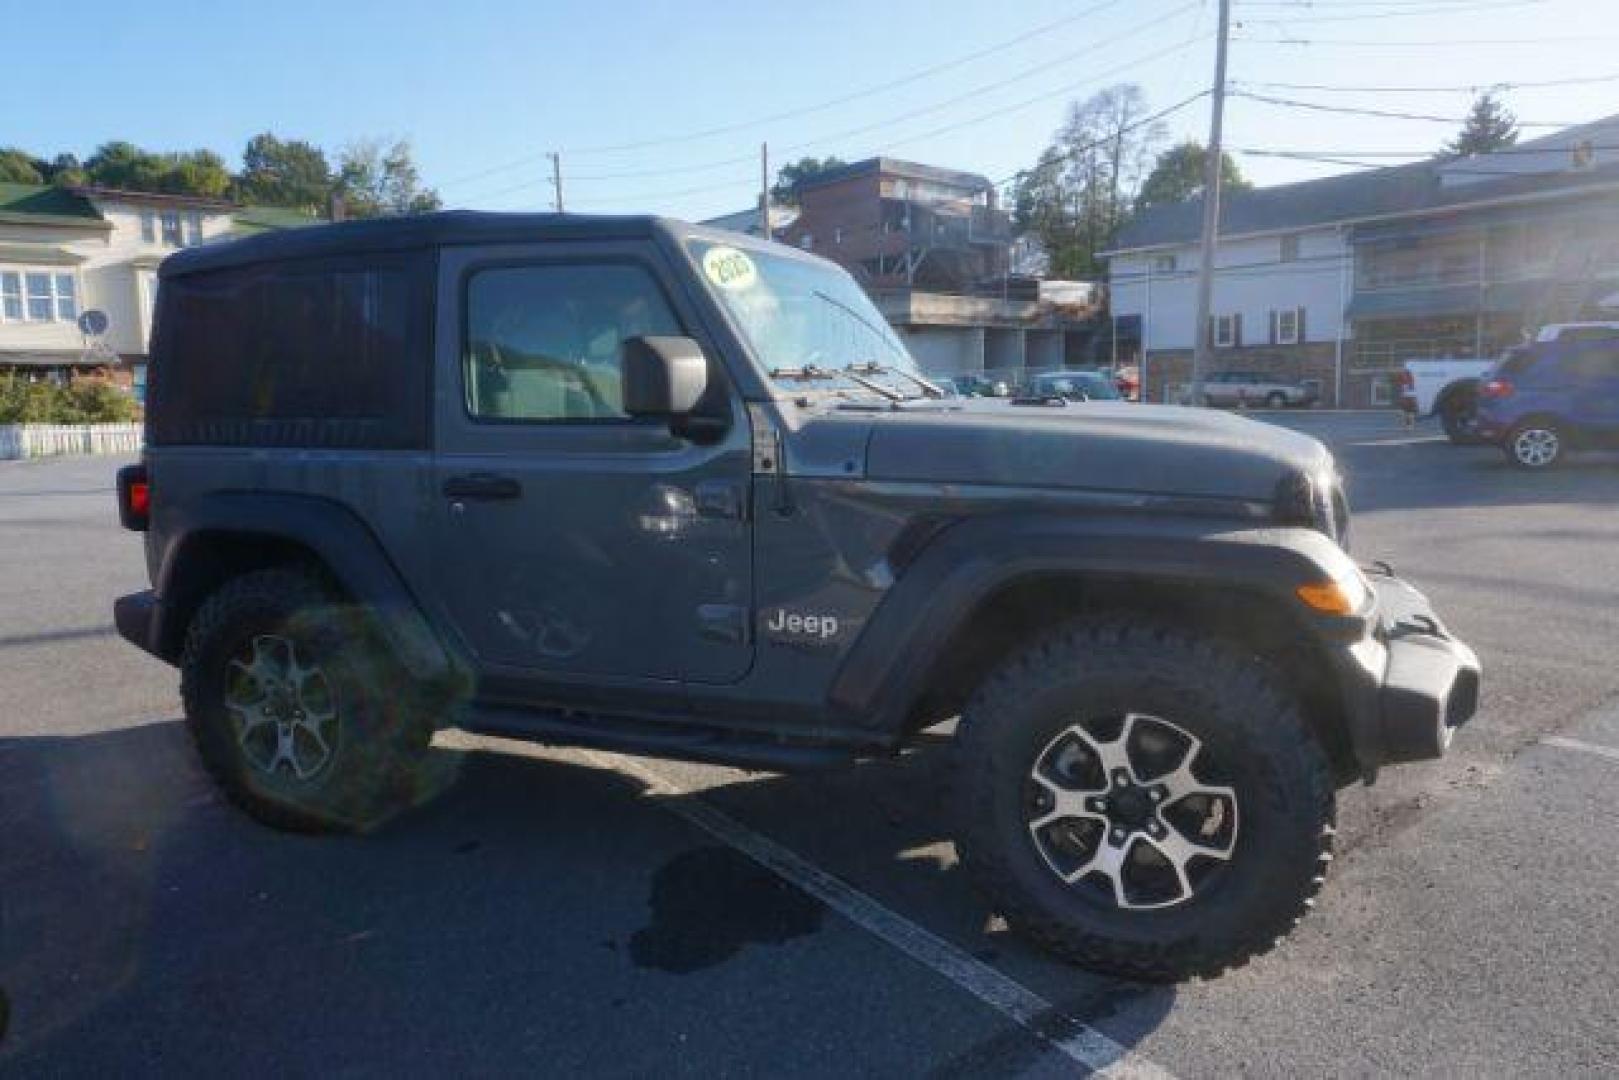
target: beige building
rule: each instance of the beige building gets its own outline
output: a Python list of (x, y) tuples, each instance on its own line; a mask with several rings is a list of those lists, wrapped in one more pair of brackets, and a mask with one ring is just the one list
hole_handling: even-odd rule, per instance
[[(60, 379), (81, 373), (105, 372), (142, 389), (157, 285), (156, 268), (172, 251), (245, 233), (309, 222), (296, 212), (238, 206), (221, 200), (96, 189), (0, 183), (0, 370)], [(105, 332), (87, 335), (80, 325), (80, 315), (97, 310), (105, 317)]]

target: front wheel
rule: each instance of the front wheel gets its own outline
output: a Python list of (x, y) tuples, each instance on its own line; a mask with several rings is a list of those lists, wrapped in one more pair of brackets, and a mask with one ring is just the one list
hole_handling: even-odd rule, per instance
[(1504, 444), (1504, 450), (1509, 461), (1516, 466), (1528, 470), (1542, 470), (1550, 468), (1560, 462), (1565, 454), (1565, 439), (1561, 430), (1550, 421), (1533, 421), (1519, 425), (1510, 432)]
[(1285, 394), (1281, 392), (1273, 392), (1268, 395), (1266, 400), (1269, 408), (1274, 409), (1279, 409), (1284, 408), (1287, 404), (1287, 399)]
[(1133, 620), (1086, 620), (1070, 624), (1011, 657), (986, 681), (964, 711), (957, 737), (958, 851), (972, 879), (1014, 930), (1064, 960), (1127, 978), (1162, 981), (1213, 975), (1267, 950), (1296, 923), (1323, 882), (1333, 837), (1334, 789), (1328, 761), (1291, 697), (1258, 660), (1222, 643)]

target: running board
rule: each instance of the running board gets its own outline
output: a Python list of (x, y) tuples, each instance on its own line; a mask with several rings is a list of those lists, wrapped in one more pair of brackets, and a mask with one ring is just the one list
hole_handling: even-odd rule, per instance
[(579, 746), (637, 755), (779, 772), (800, 772), (842, 767), (865, 755), (856, 748), (794, 742), (759, 734), (710, 727), (683, 722), (643, 721), (576, 712), (534, 711), (476, 705), (463, 714), (456, 726), (469, 732), (552, 745)]

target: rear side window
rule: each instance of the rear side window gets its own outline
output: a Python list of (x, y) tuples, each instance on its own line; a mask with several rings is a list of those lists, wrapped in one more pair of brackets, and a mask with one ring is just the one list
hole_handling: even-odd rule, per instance
[(1580, 380), (1603, 380), (1619, 377), (1619, 348), (1611, 346), (1603, 347), (1585, 346), (1574, 352), (1567, 362), (1566, 367), (1571, 376)]
[(536, 422), (624, 421), (619, 353), (624, 340), (632, 336), (681, 334), (680, 326), (652, 275), (639, 266), (617, 263), (491, 267), (473, 272), (467, 279), (462, 367), (467, 412), (477, 419)]
[(1533, 366), (1536, 359), (1535, 351), (1527, 346), (1508, 349), (1503, 356), (1497, 367), (1497, 375), (1521, 375), (1529, 370)]
[(409, 256), (345, 264), (310, 261), (178, 277), (163, 282), (150, 381), (150, 429), (154, 443), (360, 447), (425, 447), (432, 299), (421, 288), (430, 278), (415, 271)]

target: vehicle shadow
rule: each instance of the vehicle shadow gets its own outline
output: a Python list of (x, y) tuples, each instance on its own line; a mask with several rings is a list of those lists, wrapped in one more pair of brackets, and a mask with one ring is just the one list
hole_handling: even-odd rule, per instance
[[(976, 1007), (941, 978), (853, 931), (815, 902), (659, 806), (693, 796), (650, 795), (628, 772), (580, 765), (565, 754), (434, 748), (429, 766), (438, 797), (366, 837), (307, 837), (269, 831), (222, 801), (196, 763), (179, 720), (84, 736), (0, 738), (0, 1026), (0, 1070), (9, 1074), (103, 1072), (150, 1074), (218, 1068), (235, 1073), (515, 1071), (645, 1073), (881, 1071), (899, 1064), (959, 1074), (1021, 1070), (1043, 1060), (1050, 1048), (998, 1019), (966, 1046), (930, 1032), (941, 997), (953, 1008)], [(1173, 989), (1134, 986), (1053, 964), (990, 924), (943, 849), (936, 749), (893, 761), (805, 778), (744, 775), (703, 795), (713, 805), (877, 895), (879, 900), (1040, 992), (1055, 1006), (1047, 1026), (1096, 1025), (1125, 1047), (1154, 1030), (1174, 1005)], [(828, 1057), (780, 1057), (797, 1039)]]

